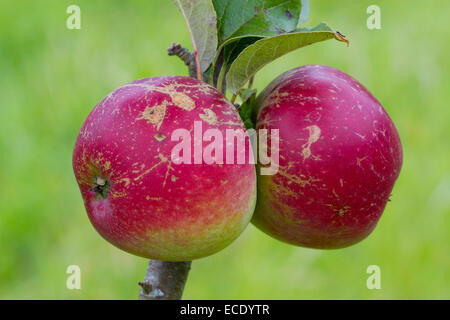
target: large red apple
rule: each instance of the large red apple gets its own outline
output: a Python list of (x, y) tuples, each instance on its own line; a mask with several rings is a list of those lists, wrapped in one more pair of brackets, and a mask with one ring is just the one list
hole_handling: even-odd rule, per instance
[(279, 129), (279, 168), (275, 175), (258, 175), (258, 201), (252, 222), (260, 229), (277, 239), (296, 245), (314, 248), (341, 248), (357, 243), (369, 235), (376, 225), (388, 201), (402, 164), (402, 150), (399, 136), (391, 119), (376, 98), (354, 79), (342, 72), (330, 67), (318, 65), (310, 65), (294, 69), (283, 74), (272, 82), (257, 98), (257, 129), (270, 129)]
[[(206, 256), (221, 250), (237, 238), (250, 221), (256, 200), (256, 178), (254, 164), (223, 164), (218, 161), (208, 164), (195, 157), (195, 153), (173, 152), (180, 143), (178, 135), (171, 136), (179, 129), (196, 136), (186, 141), (193, 150), (204, 151), (202, 132), (211, 129), (218, 129), (224, 136), (227, 129), (246, 129), (235, 109), (215, 88), (195, 79), (183, 77), (162, 77), (142, 79), (128, 84), (116, 90), (105, 98), (94, 108), (81, 128), (73, 153), (73, 167), (90, 220), (97, 231), (107, 240), (119, 248), (137, 255), (153, 259), (169, 261), (186, 261)], [(188, 159), (185, 163), (179, 163), (180, 158)], [(244, 150), (236, 150), (236, 155)], [(197, 132), (199, 124), (202, 131)]]

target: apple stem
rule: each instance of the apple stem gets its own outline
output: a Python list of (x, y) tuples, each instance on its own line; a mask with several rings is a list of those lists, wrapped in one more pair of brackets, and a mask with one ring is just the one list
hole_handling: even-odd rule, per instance
[(234, 93), (231, 99), (231, 102), (234, 106), (237, 97), (236, 93), (235, 95)]
[(254, 76), (252, 76), (249, 80), (248, 89), (252, 89), (253, 87), (254, 80)]
[(195, 61), (196, 71), (197, 79), (201, 81), (202, 81), (202, 74), (200, 68), (200, 64), (198, 55), (198, 51), (196, 49), (194, 52)]
[(182, 296), (185, 285), (191, 265), (191, 261), (183, 262), (173, 262), (150, 260), (144, 281), (138, 283), (141, 287), (139, 298), (139, 300), (180, 300)]

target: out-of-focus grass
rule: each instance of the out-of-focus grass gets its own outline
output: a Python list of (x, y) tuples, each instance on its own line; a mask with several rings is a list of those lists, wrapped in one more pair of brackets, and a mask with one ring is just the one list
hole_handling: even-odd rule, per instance
[[(166, 56), (165, 49), (171, 42), (190, 43), (183, 19), (171, 1), (156, 0), (130, 1), (76, 1), (81, 8), (82, 30), (66, 30), (66, 7), (73, 1), (54, 0), (30, 1), (4, 1), (0, 13), (0, 299), (19, 298), (108, 298), (135, 299), (138, 292), (137, 283), (143, 276), (147, 262), (116, 249), (98, 236), (88, 221), (71, 168), (71, 152), (78, 131), (84, 119), (97, 102), (115, 88), (129, 81), (148, 76), (186, 74), (185, 66), (178, 60)], [(324, 20), (348, 37), (352, 43), (349, 48), (335, 41), (321, 43), (288, 55), (263, 69), (257, 77), (256, 86), (262, 88), (280, 73), (299, 65), (315, 63), (334, 66), (352, 75), (366, 85), (383, 104), (397, 125), (404, 146), (404, 167), (389, 204), (375, 232), (362, 243), (343, 250), (321, 251), (293, 247), (274, 240), (250, 226), (236, 242), (216, 255), (194, 262), (184, 298), (240, 298), (283, 299), (348, 298), (364, 299), (379, 298), (450, 298), (450, 112), (449, 41), (450, 25), (447, 14), (450, 10), (450, 2), (435, 0), (425, 7), (406, 1), (377, 1), (382, 11), (382, 30), (371, 31), (366, 28), (366, 8), (374, 1), (311, 1), (311, 14), (307, 25), (314, 25)], [(66, 287), (66, 268), (74, 263), (82, 269), (82, 289), (70, 291)], [(366, 268), (373, 263), (381, 267), (382, 290), (368, 290)]]

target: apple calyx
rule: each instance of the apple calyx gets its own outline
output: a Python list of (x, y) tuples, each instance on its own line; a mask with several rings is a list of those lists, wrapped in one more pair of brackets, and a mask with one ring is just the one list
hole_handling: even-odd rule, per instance
[(98, 176), (96, 176), (94, 180), (94, 185), (91, 190), (95, 192), (97, 196), (98, 199), (107, 199), (110, 188), (110, 184), (109, 181), (108, 181), (102, 177)]

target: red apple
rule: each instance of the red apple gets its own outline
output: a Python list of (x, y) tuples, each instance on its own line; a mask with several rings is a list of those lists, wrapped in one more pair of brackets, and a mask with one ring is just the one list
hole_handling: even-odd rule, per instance
[[(195, 153), (179, 155), (192, 163), (175, 163), (173, 150), (180, 143), (178, 135), (173, 142), (172, 135), (177, 128), (193, 134), (195, 120), (204, 130), (217, 129), (225, 136), (226, 129), (246, 129), (234, 108), (215, 88), (195, 79), (184, 77), (160, 77), (142, 79), (125, 85), (111, 93), (94, 108), (81, 128), (73, 153), (73, 167), (90, 221), (98, 232), (112, 244), (128, 252), (147, 258), (169, 261), (186, 261), (210, 255), (224, 248), (237, 238), (250, 221), (256, 200), (256, 177), (254, 164), (222, 164), (218, 161), (210, 164), (194, 159)], [(203, 151), (201, 131), (200, 136), (193, 139), (193, 149)]]
[(258, 201), (252, 222), (260, 229), (277, 239), (296, 245), (320, 249), (342, 248), (359, 242), (372, 232), (383, 212), (401, 168), (402, 162), (402, 149), (398, 133), (391, 119), (376, 98), (351, 76), (330, 67), (315, 64), (294, 69), (283, 74), (273, 81), (257, 98), (257, 129), (269, 129), (269, 139), (271, 129), (279, 129), (279, 168), (275, 175), (258, 175)]

